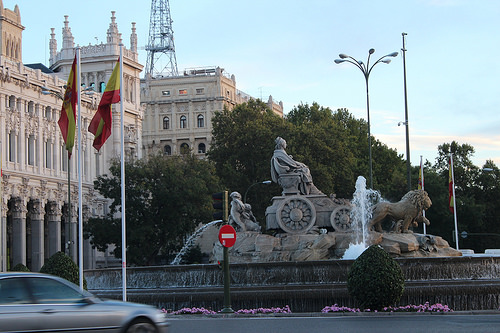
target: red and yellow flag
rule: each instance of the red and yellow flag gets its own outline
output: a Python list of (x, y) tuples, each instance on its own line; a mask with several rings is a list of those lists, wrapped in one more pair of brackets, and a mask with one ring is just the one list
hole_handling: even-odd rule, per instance
[(69, 159), (71, 156), (74, 144), (76, 125), (76, 111), (78, 99), (77, 78), (77, 59), (75, 54), (75, 59), (74, 59), (67, 83), (60, 117), (58, 122), (68, 154)]
[(453, 172), (452, 170), (453, 166), (452, 162), (452, 158), (450, 155), (449, 164), (449, 208), (452, 214), (454, 214), (454, 193), (453, 195), (454, 189)]
[(111, 134), (112, 120), (111, 105), (120, 101), (120, 58), (118, 61), (107, 84), (96, 113), (92, 119), (88, 128), (89, 131), (95, 135), (93, 147), (99, 151), (102, 146)]

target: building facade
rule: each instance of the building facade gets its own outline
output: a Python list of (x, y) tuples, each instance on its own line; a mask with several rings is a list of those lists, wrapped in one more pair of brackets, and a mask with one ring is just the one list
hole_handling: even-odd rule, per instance
[[(136, 23), (131, 24), (129, 48), (122, 46), (123, 66), (123, 113), (119, 103), (112, 106), (113, 125), (111, 135), (99, 152), (92, 147), (94, 137), (86, 130), (96, 111), (103, 91), (118, 60), (122, 38), (117, 26), (115, 12), (111, 12), (110, 22), (105, 43), (78, 47), (72, 34), (68, 16), (64, 17), (62, 29), (62, 46), (58, 47), (55, 29), (51, 28), (49, 67), (39, 64), (22, 64), (22, 35), (21, 12), (17, 4), (13, 10), (5, 8), (0, 0), (0, 159), (1, 165), (0, 208), (0, 271), (6, 271), (18, 264), (23, 264), (33, 271), (38, 271), (49, 257), (60, 250), (65, 252), (78, 262), (79, 183), (81, 179), (82, 223), (91, 217), (101, 217), (107, 213), (109, 203), (94, 190), (93, 183), (98, 176), (108, 173), (112, 158), (121, 158), (121, 118), (123, 114), (125, 158), (139, 158), (160, 151), (168, 155), (191, 151), (203, 158), (210, 147), (213, 115), (225, 107), (231, 110), (238, 104), (249, 101), (250, 96), (237, 89), (235, 76), (218, 67), (188, 69), (180, 76), (139, 79), (143, 66), (138, 62)], [(65, 88), (77, 48), (80, 53), (82, 93), (81, 98), (81, 130), (76, 129), (81, 135), (81, 146), (76, 140), (71, 160), (69, 159), (58, 124)], [(91, 247), (88, 241), (84, 241), (84, 269), (104, 267), (119, 263), (110, 253), (101, 253)], [(283, 104), (274, 102), (271, 95), (266, 105), (277, 114), (283, 117)], [(93, 87), (94, 94), (86, 94), (88, 87)]]
[[(237, 89), (235, 76), (227, 74), (221, 67), (185, 69), (183, 75), (166, 77), (147, 77), (141, 80), (141, 100), (144, 110), (143, 130), (142, 134), (144, 151), (145, 155), (160, 151), (167, 155), (178, 154), (190, 151), (203, 158), (210, 147), (212, 128), (212, 118), (216, 111), (222, 111), (225, 106), (231, 111), (237, 104), (248, 102), (251, 96)], [(269, 108), (282, 117), (283, 113), (283, 104), (274, 102), (271, 95), (267, 103)]]
[[(97, 176), (108, 172), (110, 159), (120, 155), (120, 115), (119, 104), (113, 106), (113, 127), (111, 136), (98, 153), (92, 146), (93, 136), (87, 130), (89, 123), (96, 111), (101, 95), (120, 54), (121, 35), (118, 31), (113, 11), (105, 43), (80, 47), (81, 69), (81, 81), (86, 87), (93, 86), (97, 92), (92, 95), (81, 93), (81, 152), (76, 141), (72, 158), (68, 161), (63, 139), (57, 122), (60, 115), (64, 90), (75, 54), (75, 45), (67, 16), (62, 31), (63, 46), (59, 51), (53, 28), (50, 41), (50, 69), (40, 64), (23, 65), (22, 60), (22, 32), (21, 15), (18, 5), (12, 10), (5, 8), (0, 0), (0, 147), (2, 171), (0, 193), (0, 271), (5, 271), (17, 264), (24, 264), (33, 271), (38, 271), (43, 265), (45, 260), (58, 251), (65, 251), (78, 263), (77, 228), (78, 220), (78, 181), (82, 182), (82, 214), (84, 222), (88, 217), (105, 215), (108, 203), (94, 191), (93, 182)], [(123, 68), (125, 143), (126, 156), (141, 158), (141, 128), (143, 113), (140, 106), (140, 73), (143, 67), (138, 62), (137, 37), (133, 23), (130, 38), (130, 49), (123, 48)], [(84, 268), (93, 268), (102, 260), (86, 241), (84, 245)], [(82, 161), (78, 169), (78, 158)]]

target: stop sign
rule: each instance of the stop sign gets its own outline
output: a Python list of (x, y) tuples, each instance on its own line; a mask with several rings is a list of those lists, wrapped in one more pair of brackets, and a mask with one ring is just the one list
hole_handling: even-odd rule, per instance
[(219, 235), (219, 240), (221, 244), (225, 247), (231, 247), (235, 244), (236, 238), (236, 233), (234, 228), (230, 225), (224, 225), (220, 228)]

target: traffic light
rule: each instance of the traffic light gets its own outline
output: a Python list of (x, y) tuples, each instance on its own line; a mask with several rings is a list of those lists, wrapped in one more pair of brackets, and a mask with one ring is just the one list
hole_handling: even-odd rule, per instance
[(225, 222), (229, 221), (228, 220), (228, 191), (222, 191), (224, 192), (220, 192), (212, 194), (212, 199), (214, 200), (213, 204), (213, 208), (217, 210), (213, 215), (214, 219), (217, 220), (222, 220)]

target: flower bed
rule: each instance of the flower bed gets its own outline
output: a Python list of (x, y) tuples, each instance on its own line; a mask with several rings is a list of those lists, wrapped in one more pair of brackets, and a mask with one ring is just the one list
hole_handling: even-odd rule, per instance
[[(440, 304), (435, 304), (431, 305), (428, 301), (424, 304), (420, 305), (411, 305), (396, 307), (386, 307), (379, 311), (367, 309), (361, 310), (358, 308), (351, 308), (337, 305), (327, 306), (320, 311), (323, 313), (346, 313), (353, 312), (351, 313), (362, 312), (441, 312), (445, 313), (454, 311), (446, 305)], [(233, 313), (237, 314), (266, 314), (289, 313), (293, 313), (287, 304), (285, 307), (260, 308), (254, 309), (241, 309)], [(179, 310), (169, 312), (168, 310), (162, 309), (163, 312), (174, 315), (189, 314), (197, 314), (208, 315), (220, 313), (209, 309), (193, 307), (194, 308), (183, 308)]]
[(411, 305), (396, 307), (385, 307), (380, 311), (367, 309), (361, 310), (357, 308), (340, 307), (336, 304), (323, 308), (321, 312), (323, 313), (336, 312), (390, 312), (454, 312), (447, 305), (439, 304), (435, 304), (431, 305), (428, 301), (422, 305)]

